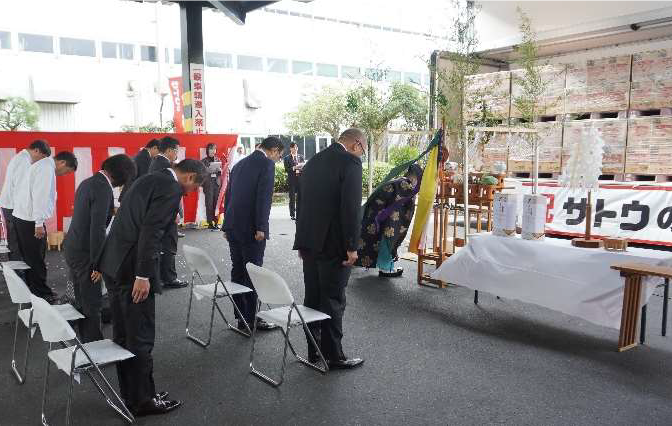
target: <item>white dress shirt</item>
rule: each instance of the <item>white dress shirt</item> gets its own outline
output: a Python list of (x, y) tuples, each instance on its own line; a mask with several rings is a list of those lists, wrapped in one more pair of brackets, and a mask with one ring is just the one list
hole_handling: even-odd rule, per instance
[(29, 167), (26, 178), (18, 184), (16, 189), (13, 216), (26, 221), (35, 221), (35, 227), (42, 227), (45, 222), (53, 216), (56, 198), (56, 186), (55, 163), (52, 157), (46, 157), (36, 162)]
[(32, 161), (30, 154), (26, 149), (21, 151), (11, 159), (7, 167), (4, 183), (0, 197), (0, 207), (7, 209), (14, 209), (14, 205), (16, 196), (17, 186), (25, 177), (31, 165)]

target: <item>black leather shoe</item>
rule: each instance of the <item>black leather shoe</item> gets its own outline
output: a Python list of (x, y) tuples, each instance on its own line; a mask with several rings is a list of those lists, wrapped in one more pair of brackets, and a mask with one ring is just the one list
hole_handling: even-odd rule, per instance
[(162, 391), (155, 394), (155, 398), (159, 400), (166, 400), (166, 399), (169, 395), (170, 394), (166, 391)]
[(166, 414), (182, 405), (182, 401), (174, 400), (161, 400), (153, 397), (150, 401), (144, 404), (136, 410), (135, 409), (134, 415), (137, 417), (152, 415), (157, 415)]
[(390, 278), (401, 277), (403, 273), (403, 268), (400, 267), (395, 269), (395, 271), (389, 272), (387, 272), (379, 270), (379, 276), (382, 277)]
[(188, 286), (189, 284), (186, 282), (175, 280), (175, 281), (171, 283), (167, 283), (163, 285), (163, 288), (172, 289), (183, 288)]
[(361, 366), (364, 362), (364, 360), (360, 358), (348, 358), (339, 360), (332, 361), (331, 359), (328, 363), (330, 369), (352, 369)]

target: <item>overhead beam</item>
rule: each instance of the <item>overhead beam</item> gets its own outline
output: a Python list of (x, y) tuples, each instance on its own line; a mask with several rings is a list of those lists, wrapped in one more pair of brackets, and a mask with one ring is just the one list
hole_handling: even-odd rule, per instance
[(245, 20), (246, 12), (236, 0), (207, 0), (220, 11), (233, 20), (237, 24), (241, 25), (245, 24)]

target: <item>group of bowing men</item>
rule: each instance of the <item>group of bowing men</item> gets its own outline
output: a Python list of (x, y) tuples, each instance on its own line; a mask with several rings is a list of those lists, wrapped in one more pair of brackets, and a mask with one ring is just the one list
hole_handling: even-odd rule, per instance
[[(101, 340), (100, 319), (102, 292), (100, 281), (104, 280), (109, 296), (115, 342), (133, 353), (134, 357), (116, 364), (121, 397), (136, 416), (168, 413), (183, 403), (169, 398), (168, 392), (157, 392), (154, 384), (152, 353), (155, 337), (155, 296), (167, 282), (160, 267), (165, 252), (176, 253), (177, 237), (173, 237), (182, 198), (187, 193), (197, 190), (209, 176), (203, 161), (185, 159), (176, 164), (178, 140), (167, 136), (158, 142), (152, 141), (133, 159), (123, 154), (111, 156), (103, 162), (101, 170), (79, 184), (76, 192), (74, 211), (64, 245), (66, 259), (75, 289), (77, 303), (86, 317), (78, 326), (83, 342)], [(350, 369), (361, 365), (364, 359), (346, 356), (341, 345), (343, 334), (342, 320), (346, 305), (345, 291), (353, 265), (357, 263), (361, 222), (362, 170), (361, 160), (366, 139), (361, 129), (352, 128), (343, 132), (337, 141), (311, 158), (302, 170), (301, 196), (297, 210), (294, 248), (302, 259), (305, 289), (304, 305), (328, 314), (331, 318), (309, 327), (330, 368)], [(231, 280), (253, 288), (244, 264), (251, 262), (261, 266), (266, 242), (269, 237), (269, 220), (275, 169), (273, 164), (281, 158), (283, 145), (277, 137), (267, 137), (256, 151), (232, 168), (225, 197), (224, 235), (229, 244), (232, 263)], [(236, 302), (247, 324), (255, 320), (256, 296), (253, 292), (236, 297)], [(114, 187), (122, 187), (120, 206), (114, 215)], [(318, 353), (308, 341), (308, 359), (317, 363)], [(257, 329), (271, 329), (274, 324), (257, 324)]]

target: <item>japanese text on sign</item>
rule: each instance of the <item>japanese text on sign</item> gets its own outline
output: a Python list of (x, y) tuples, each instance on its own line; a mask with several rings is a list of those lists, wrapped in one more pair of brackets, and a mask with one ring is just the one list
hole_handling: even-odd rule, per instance
[(204, 95), (203, 64), (194, 64), (190, 64), (192, 101), (192, 124), (193, 132), (198, 134), (206, 132), (205, 110)]

